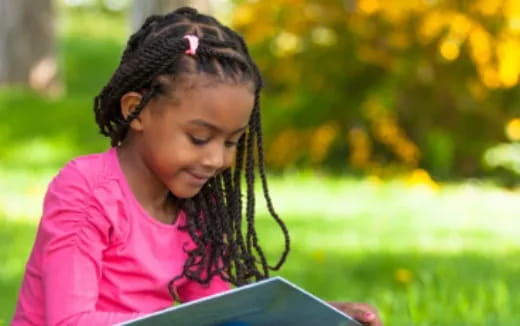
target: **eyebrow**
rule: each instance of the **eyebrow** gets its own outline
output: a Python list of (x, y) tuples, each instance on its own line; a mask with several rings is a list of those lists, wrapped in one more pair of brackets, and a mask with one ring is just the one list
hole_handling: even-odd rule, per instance
[[(199, 119), (196, 119), (189, 121), (189, 123), (199, 125), (207, 128), (217, 132), (222, 133), (224, 132), (223, 129), (215, 125), (203, 120)], [(247, 124), (246, 126), (239, 128), (232, 132), (231, 133), (231, 134), (235, 134), (243, 131), (247, 128)]]

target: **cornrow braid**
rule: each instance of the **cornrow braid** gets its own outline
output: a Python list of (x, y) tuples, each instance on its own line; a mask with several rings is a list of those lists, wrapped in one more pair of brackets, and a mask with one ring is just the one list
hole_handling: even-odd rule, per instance
[[(270, 272), (279, 269), (286, 259), (290, 248), (290, 241), (287, 228), (274, 209), (269, 195), (265, 173), (260, 114), (260, 93), (263, 83), (259, 70), (251, 57), (242, 37), (212, 17), (200, 14), (194, 8), (184, 7), (164, 15), (153, 15), (146, 20), (138, 31), (131, 36), (122, 54), (120, 63), (110, 80), (95, 99), (94, 108), (95, 117), (101, 133), (111, 139), (112, 146), (117, 146), (125, 140), (132, 120), (136, 118), (153, 98), (166, 95), (178, 88), (182, 82), (181, 75), (202, 74), (215, 77), (217, 81), (232, 83), (248, 83), (254, 85), (254, 105), (246, 132), (237, 142), (235, 165), (207, 181), (198, 194), (188, 199), (174, 198), (187, 217), (180, 229), (189, 234), (193, 241), (193, 246), (184, 248), (187, 257), (180, 275), (173, 275), (168, 287), (173, 298), (178, 301), (175, 282), (183, 277), (206, 285), (215, 275), (237, 286), (268, 277)], [(259, 242), (255, 226), (255, 178), (259, 174), (269, 213), (280, 227), (284, 237), (284, 249), (277, 264), (269, 265)], [(121, 113), (120, 100), (127, 92), (139, 92), (142, 96), (140, 102), (126, 118)], [(199, 37), (199, 45), (195, 55), (185, 55), (190, 43), (183, 38), (187, 33)], [(245, 203), (242, 197), (242, 184), (245, 184)]]

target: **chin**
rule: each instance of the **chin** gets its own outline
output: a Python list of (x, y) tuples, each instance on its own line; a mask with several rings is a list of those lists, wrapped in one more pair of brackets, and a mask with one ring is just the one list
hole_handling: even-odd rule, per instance
[(177, 197), (175, 198), (184, 199), (190, 199), (194, 197), (199, 193), (197, 192), (198, 193), (190, 194), (179, 194), (181, 195), (173, 194)]
[(188, 199), (192, 198), (198, 194), (201, 190), (203, 188), (199, 188), (195, 189), (170, 189), (171, 193), (177, 198), (182, 199)]

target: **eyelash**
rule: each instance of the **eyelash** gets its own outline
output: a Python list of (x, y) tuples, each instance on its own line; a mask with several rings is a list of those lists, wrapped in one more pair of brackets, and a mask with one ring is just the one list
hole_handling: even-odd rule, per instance
[[(189, 137), (191, 141), (194, 145), (201, 146), (207, 144), (209, 141), (209, 139), (201, 139), (191, 136), (189, 136)], [(235, 147), (237, 144), (237, 142), (227, 141), (225, 143), (226, 148), (227, 147)]]
[(189, 136), (189, 137), (191, 141), (194, 145), (203, 145), (205, 144), (210, 140), (206, 139), (201, 139), (191, 136)]
[(225, 143), (226, 147), (236, 147), (237, 143), (237, 142), (228, 141)]

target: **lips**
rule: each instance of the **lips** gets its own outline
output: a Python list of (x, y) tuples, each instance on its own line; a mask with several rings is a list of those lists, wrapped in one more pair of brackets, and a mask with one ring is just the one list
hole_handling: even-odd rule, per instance
[(200, 184), (204, 184), (207, 180), (213, 176), (214, 175), (203, 174), (195, 172), (189, 171), (187, 171), (187, 173), (190, 177), (192, 179), (193, 183)]

